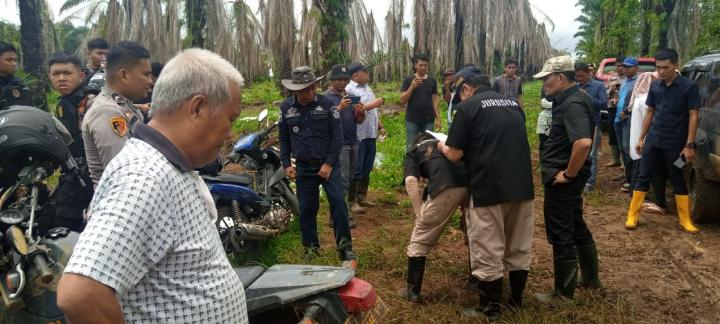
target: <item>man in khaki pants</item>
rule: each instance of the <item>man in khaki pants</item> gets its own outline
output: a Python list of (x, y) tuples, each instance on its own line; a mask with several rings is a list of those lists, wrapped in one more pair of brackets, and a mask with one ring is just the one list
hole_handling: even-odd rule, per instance
[(478, 68), (469, 65), (456, 73), (454, 87), (462, 102), (457, 108), (453, 126), (445, 143), (439, 143), (439, 147), (450, 161), (464, 160), (470, 179), (468, 189), (470, 196), (470, 207), (466, 213), (472, 274), (479, 280), (480, 306), (465, 314), (473, 316), (481, 312), (492, 321), (500, 316), (500, 306), (502, 295), (504, 270), (509, 270), (511, 297), (506, 304), (512, 308), (520, 307), (531, 261), (531, 250), (533, 231), (533, 213), (532, 202), (534, 192), (530, 151), (525, 126), (525, 116), (517, 101), (500, 95), (492, 90), (487, 75), (482, 74)]
[[(416, 217), (415, 226), (407, 249), (408, 263), (407, 286), (399, 291), (399, 295), (413, 302), (420, 302), (421, 285), (423, 280), (426, 258), (430, 251), (434, 247), (456, 209), (461, 206), (465, 205), (467, 197), (467, 174), (463, 162), (452, 162), (447, 159), (438, 148), (438, 140), (428, 133), (420, 133), (409, 148), (404, 160), (405, 186), (414, 208)], [(427, 179), (427, 185), (424, 194), (420, 192), (418, 181), (421, 177)], [(423, 204), (423, 197), (427, 198)]]

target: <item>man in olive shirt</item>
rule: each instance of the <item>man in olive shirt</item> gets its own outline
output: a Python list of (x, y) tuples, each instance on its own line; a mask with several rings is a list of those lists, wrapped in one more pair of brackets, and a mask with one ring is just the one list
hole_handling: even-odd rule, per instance
[(547, 238), (553, 249), (555, 283), (553, 293), (538, 295), (540, 300), (546, 301), (555, 296), (573, 299), (577, 283), (578, 261), (582, 272), (579, 285), (599, 287), (597, 252), (592, 235), (583, 218), (583, 204), (582, 195), (586, 182), (590, 175), (591, 162), (588, 157), (592, 144), (593, 131), (595, 125), (593, 104), (591, 98), (577, 87), (575, 76), (574, 61), (568, 56), (550, 58), (545, 64), (541, 72), (533, 77), (543, 80), (545, 93), (553, 98), (553, 116), (549, 138), (542, 153), (542, 181), (545, 189), (544, 214)]

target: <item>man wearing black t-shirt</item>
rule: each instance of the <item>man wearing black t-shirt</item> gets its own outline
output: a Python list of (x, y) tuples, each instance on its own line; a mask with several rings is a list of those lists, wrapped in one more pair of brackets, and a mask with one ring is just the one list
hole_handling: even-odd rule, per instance
[(684, 162), (694, 160), (696, 146), (695, 142), (698, 123), (698, 110), (701, 104), (698, 86), (689, 79), (677, 73), (678, 65), (678, 53), (671, 49), (659, 50), (656, 56), (656, 67), (660, 79), (652, 83), (646, 101), (647, 109), (638, 143), (636, 147), (637, 152), (642, 154), (640, 172), (636, 180), (632, 200), (625, 225), (626, 229), (636, 229), (645, 196), (649, 188), (650, 179), (664, 168), (668, 174), (673, 185), (680, 225), (686, 232), (696, 233), (700, 230), (693, 224), (690, 215), (690, 207), (688, 191), (683, 174)]
[(407, 106), (406, 115), (406, 142), (408, 150), (418, 134), (430, 130), (441, 128), (441, 118), (439, 112), (439, 99), (436, 79), (428, 75), (429, 58), (427, 55), (420, 54), (413, 56), (413, 66), (415, 74), (406, 78), (402, 83), (400, 100), (401, 104)]
[[(575, 79), (574, 61), (568, 56), (561, 56), (548, 59), (541, 72), (533, 77), (543, 80), (545, 93), (553, 98), (553, 113), (549, 138), (542, 153), (542, 179), (545, 191), (544, 214), (547, 238), (553, 249), (554, 270), (555, 280), (553, 293), (536, 296), (542, 301), (547, 301), (556, 296), (572, 299), (577, 285), (595, 287), (599, 287), (597, 252), (593, 238), (583, 218), (583, 204), (582, 195), (586, 182), (590, 175), (591, 162), (589, 157), (595, 125), (593, 104), (591, 98), (578, 88)], [(580, 284), (577, 278), (579, 262), (581, 273)]]
[(501, 95), (491, 89), (488, 76), (481, 73), (477, 67), (469, 66), (456, 73), (454, 87), (462, 102), (458, 107), (447, 141), (438, 145), (450, 161), (464, 160), (470, 177), (470, 205), (466, 217), (472, 272), (473, 277), (479, 279), (480, 297), (480, 308), (470, 314), (480, 312), (490, 319), (496, 319), (500, 314), (504, 270), (509, 271), (511, 296), (507, 303), (509, 307), (520, 307), (531, 261), (531, 250), (533, 231), (533, 204), (534, 192), (530, 150), (525, 126), (525, 116), (517, 101)]

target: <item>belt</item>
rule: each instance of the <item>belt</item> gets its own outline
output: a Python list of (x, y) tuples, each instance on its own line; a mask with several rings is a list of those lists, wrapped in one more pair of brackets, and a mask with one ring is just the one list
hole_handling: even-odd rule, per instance
[(306, 160), (302, 161), (298, 160), (297, 163), (299, 164), (308, 165), (312, 167), (318, 167), (322, 166), (323, 163), (324, 165), (324, 161), (322, 160)]

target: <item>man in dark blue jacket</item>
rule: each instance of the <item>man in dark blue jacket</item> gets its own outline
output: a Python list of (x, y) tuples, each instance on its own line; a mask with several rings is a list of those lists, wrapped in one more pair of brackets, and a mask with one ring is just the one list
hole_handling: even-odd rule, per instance
[[(282, 85), (294, 93), (281, 104), (281, 120), (279, 124), (279, 137), (281, 149), (281, 160), (288, 177), (296, 177), (297, 193), (300, 210), (300, 222), (303, 246), (307, 257), (318, 253), (319, 247), (316, 218), (319, 207), (319, 186), (322, 185), (328, 198), (337, 248), (341, 261), (351, 261), (354, 267), (356, 258), (352, 250), (351, 236), (348, 217), (348, 210), (345, 201), (340, 166), (338, 162), (343, 143), (343, 134), (340, 116), (331, 100), (324, 96), (316, 94), (317, 83), (325, 77), (317, 77), (309, 67), (301, 66), (292, 70), (292, 79), (282, 79)], [(296, 167), (292, 166), (290, 156), (296, 158)]]

